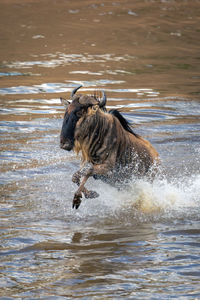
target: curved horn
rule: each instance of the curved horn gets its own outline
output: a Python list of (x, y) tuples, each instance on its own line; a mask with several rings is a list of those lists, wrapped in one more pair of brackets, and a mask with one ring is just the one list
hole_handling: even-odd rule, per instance
[(106, 95), (104, 91), (102, 91), (102, 95), (103, 94), (101, 99), (99, 101), (99, 107), (104, 107), (106, 104), (107, 99)]
[(71, 94), (71, 98), (74, 96), (78, 89), (82, 87), (82, 85), (77, 86), (79, 87), (74, 88)]

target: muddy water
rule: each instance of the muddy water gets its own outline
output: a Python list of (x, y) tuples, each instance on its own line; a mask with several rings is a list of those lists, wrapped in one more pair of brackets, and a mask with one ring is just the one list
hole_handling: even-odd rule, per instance
[[(0, 130), (1, 148), (0, 253), (0, 298), (5, 299), (69, 299), (74, 298), (95, 299), (199, 299), (200, 295), (200, 216), (200, 90), (199, 86), (200, 74), (199, 54), (200, 44), (200, 1), (98, 1), (62, 1), (2, 0), (0, 4), (0, 111), (1, 125)], [(62, 122), (63, 109), (59, 100), (60, 96), (68, 96), (72, 88), (80, 83), (84, 84), (83, 93), (92, 93), (94, 89), (104, 89), (108, 97), (108, 108), (118, 108), (134, 126), (135, 131), (151, 141), (160, 154), (163, 175), (152, 183), (134, 178), (129, 190), (119, 191), (99, 181), (89, 180), (88, 184), (100, 194), (100, 198), (83, 201), (78, 211), (72, 210), (71, 203), (76, 186), (71, 183), (71, 175), (78, 169), (79, 159), (73, 154), (59, 149), (59, 133)]]

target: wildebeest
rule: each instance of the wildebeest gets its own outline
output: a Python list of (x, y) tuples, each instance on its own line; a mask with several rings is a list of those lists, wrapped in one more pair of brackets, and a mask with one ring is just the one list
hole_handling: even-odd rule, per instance
[(99, 196), (95, 191), (89, 191), (85, 188), (85, 184), (88, 178), (92, 176), (96, 179), (101, 179), (107, 183), (116, 184), (130, 179), (132, 175), (143, 176), (148, 174), (153, 166), (158, 162), (158, 153), (151, 144), (140, 136), (134, 133), (127, 121), (118, 110), (114, 110), (106, 111), (106, 94), (102, 90), (102, 96), (98, 97), (96, 93), (92, 96), (81, 94), (76, 94), (77, 90), (82, 86), (78, 86), (71, 92), (71, 102), (61, 98), (62, 103), (65, 105), (66, 109), (63, 121), (60, 137), (60, 147), (65, 150), (69, 151), (73, 150), (77, 153), (81, 152), (82, 156), (82, 168), (72, 176), (72, 181), (79, 186), (78, 190), (74, 193), (73, 208), (78, 208), (81, 202), (82, 193), (88, 198), (94, 198)]

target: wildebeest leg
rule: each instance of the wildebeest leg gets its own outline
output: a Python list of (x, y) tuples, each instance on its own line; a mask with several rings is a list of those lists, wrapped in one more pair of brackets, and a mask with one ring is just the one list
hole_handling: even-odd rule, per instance
[[(72, 178), (72, 182), (76, 183), (79, 187), (81, 182), (81, 177), (84, 176), (85, 172), (86, 174), (85, 170), (81, 170), (77, 171), (77, 172), (73, 174)], [(87, 190), (84, 186), (82, 189), (82, 191), (83, 193), (86, 198), (95, 198), (99, 196), (98, 193), (94, 192), (96, 191), (91, 191)]]
[(79, 187), (74, 196), (72, 207), (73, 208), (75, 207), (77, 210), (80, 205), (81, 204), (82, 192), (84, 192), (85, 188), (84, 186), (87, 180), (90, 176), (91, 175), (85, 175), (82, 180)]
[(79, 186), (80, 185), (80, 181), (82, 174), (81, 176), (81, 171), (80, 170), (76, 172), (75, 172), (72, 177), (72, 182), (77, 184)]
[(77, 180), (75, 181), (79, 186), (79, 187), (74, 196), (73, 203), (72, 207), (77, 209), (80, 205), (81, 203), (82, 193), (84, 193), (87, 199), (88, 198), (93, 198), (98, 197), (98, 194), (94, 191), (88, 191), (84, 186), (89, 177), (95, 175), (101, 175), (106, 174), (109, 170), (109, 168), (107, 164), (103, 164), (99, 165), (94, 165), (88, 169), (84, 171), (86, 171), (83, 177), (82, 181), (80, 181), (81, 176), (83, 175), (83, 171), (77, 171), (79, 172), (75, 173), (72, 180)]

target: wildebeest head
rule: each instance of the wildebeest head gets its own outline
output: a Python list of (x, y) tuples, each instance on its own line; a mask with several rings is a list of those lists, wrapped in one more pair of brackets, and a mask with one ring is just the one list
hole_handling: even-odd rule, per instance
[(71, 101), (66, 100), (62, 98), (61, 99), (62, 104), (66, 107), (66, 109), (63, 121), (60, 137), (60, 147), (65, 150), (69, 151), (73, 149), (74, 145), (74, 137), (76, 126), (77, 123), (80, 118), (84, 117), (87, 113), (89, 108), (94, 107), (98, 107), (102, 109), (105, 108), (106, 102), (106, 95), (103, 90), (102, 93), (102, 97), (100, 100), (94, 93), (94, 96), (90, 96), (81, 94), (76, 95), (77, 90), (81, 87), (83, 86), (81, 85), (80, 85), (73, 90), (71, 94)]

